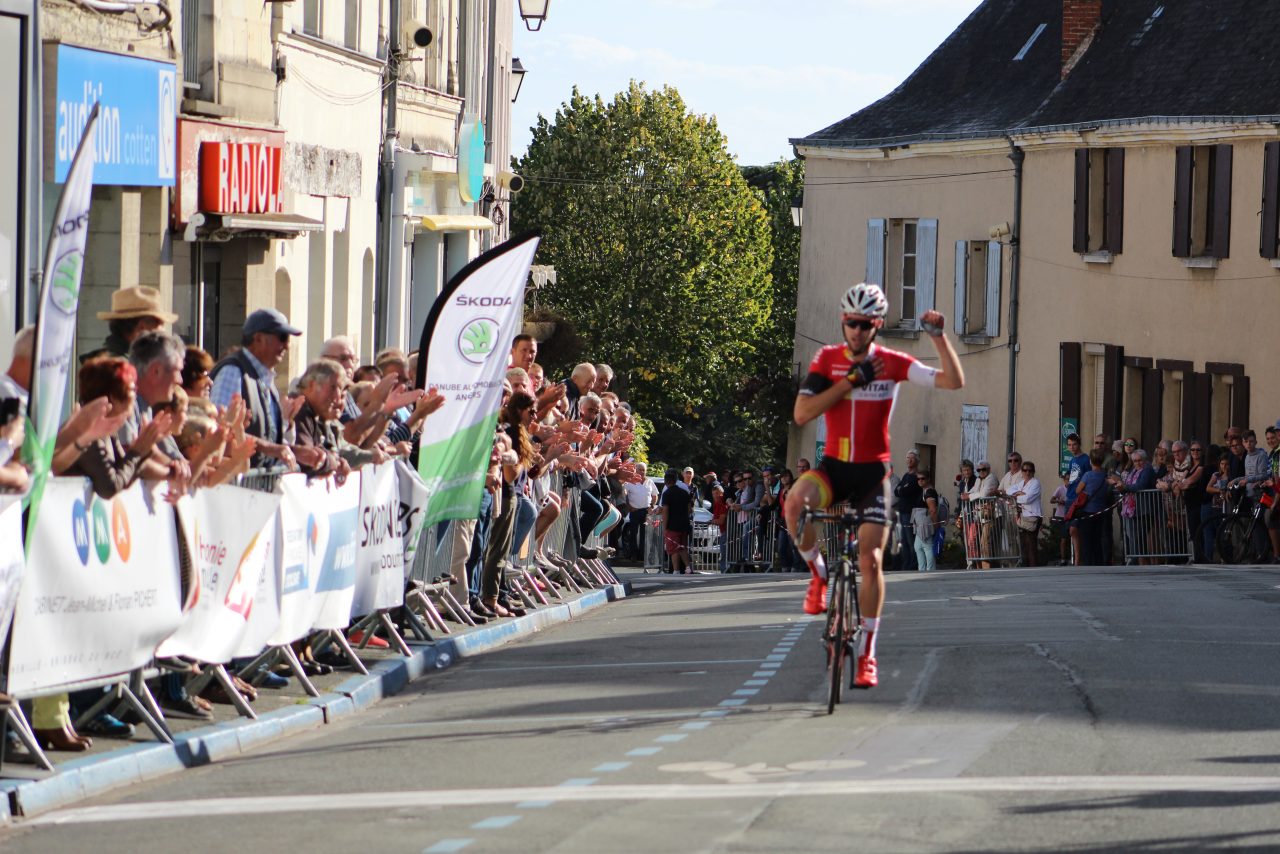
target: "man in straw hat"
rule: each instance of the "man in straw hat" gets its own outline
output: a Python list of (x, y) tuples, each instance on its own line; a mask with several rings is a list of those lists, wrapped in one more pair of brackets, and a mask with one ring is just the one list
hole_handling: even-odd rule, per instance
[(82, 362), (99, 355), (113, 355), (127, 358), (133, 341), (144, 334), (161, 329), (177, 320), (178, 316), (166, 310), (162, 304), (160, 292), (152, 287), (139, 286), (118, 289), (112, 293), (111, 310), (97, 313), (98, 318), (107, 321), (109, 333), (102, 348), (81, 356)]

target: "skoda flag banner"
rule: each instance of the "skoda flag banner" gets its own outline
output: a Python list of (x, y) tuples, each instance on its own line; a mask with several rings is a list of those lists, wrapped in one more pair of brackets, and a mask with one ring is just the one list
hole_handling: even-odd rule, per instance
[(0, 640), (7, 637), (21, 582), (25, 565), (22, 541), (22, 509), (20, 499), (16, 497), (0, 497)]
[(446, 520), (475, 518), (491, 448), (511, 342), (520, 326), (525, 285), (540, 238), (532, 235), (511, 240), (469, 262), (451, 281), (432, 307), (422, 334), (420, 350), (427, 357), (419, 367), (418, 388), (436, 388), (445, 398), (445, 405), (427, 420), (421, 436), (419, 471), (430, 496), (424, 525)]
[(99, 107), (96, 102), (89, 113), (53, 218), (46, 254), (37, 320), (29, 417), (25, 437), (23, 458), (32, 470), (28, 532), (34, 530), (44, 486), (48, 477), (72, 362), (84, 255), (87, 239), (95, 157), (95, 139)]

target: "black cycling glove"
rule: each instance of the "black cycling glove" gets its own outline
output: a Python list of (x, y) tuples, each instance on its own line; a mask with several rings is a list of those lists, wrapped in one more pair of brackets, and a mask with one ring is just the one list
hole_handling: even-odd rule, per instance
[(868, 359), (854, 365), (847, 374), (847, 378), (853, 387), (857, 388), (870, 383), (875, 380), (875, 368), (870, 359)]

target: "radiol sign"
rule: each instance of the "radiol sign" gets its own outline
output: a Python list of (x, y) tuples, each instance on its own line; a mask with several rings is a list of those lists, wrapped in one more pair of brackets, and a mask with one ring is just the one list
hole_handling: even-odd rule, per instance
[(93, 181), (97, 185), (168, 186), (174, 184), (177, 159), (176, 142), (176, 72), (173, 64), (60, 45), (45, 55), (55, 64), (47, 73), (56, 81), (55, 105), (46, 128), (46, 161), (52, 168), (53, 182), (64, 183), (93, 104), (100, 103)]
[(260, 142), (207, 141), (200, 144), (199, 165), (199, 210), (210, 213), (280, 213), (283, 209), (281, 195), (281, 175), (282, 147)]

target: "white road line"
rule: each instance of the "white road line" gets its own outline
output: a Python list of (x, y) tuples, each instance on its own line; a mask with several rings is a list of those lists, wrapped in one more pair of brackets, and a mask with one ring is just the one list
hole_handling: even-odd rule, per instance
[(28, 826), (80, 824), (344, 810), (382, 810), (536, 802), (663, 801), (672, 800), (765, 799), (825, 796), (923, 794), (1134, 793), (1267, 793), (1280, 795), (1280, 777), (1224, 776), (1120, 776), (969, 777), (925, 779), (878, 779), (686, 785), (679, 784), (578, 786), (371, 792), (223, 798), (119, 804), (77, 808), (50, 813), (22, 824)]
[(631, 762), (620, 762), (608, 762), (602, 763), (591, 769), (593, 773), (600, 772), (614, 772), (623, 770), (631, 766)]
[(767, 685), (769, 680), (765, 677), (760, 679), (751, 679), (747, 680), (743, 683), (745, 687), (759, 687)]
[(679, 729), (686, 730), (700, 730), (705, 729), (710, 726), (711, 722), (709, 721), (695, 721), (682, 724)]

